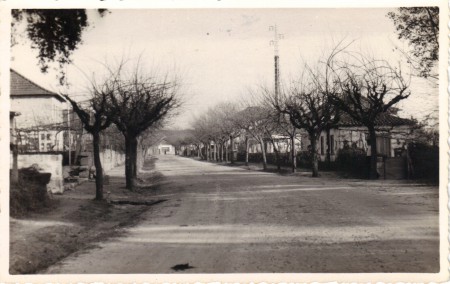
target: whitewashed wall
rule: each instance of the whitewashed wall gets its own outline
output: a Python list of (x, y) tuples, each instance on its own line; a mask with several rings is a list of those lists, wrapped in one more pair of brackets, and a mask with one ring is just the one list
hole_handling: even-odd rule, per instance
[[(51, 180), (47, 186), (47, 190), (53, 193), (63, 193), (64, 190), (63, 185), (63, 179), (62, 160), (63, 158), (61, 154), (40, 154), (18, 154), (18, 168), (26, 168), (36, 164), (41, 168), (40, 172), (45, 172), (51, 174)], [(10, 158), (11, 163), (10, 168), (12, 168), (12, 155)]]

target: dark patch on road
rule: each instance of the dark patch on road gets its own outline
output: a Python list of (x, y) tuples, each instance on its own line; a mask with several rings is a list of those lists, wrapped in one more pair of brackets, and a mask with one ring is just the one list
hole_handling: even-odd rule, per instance
[(194, 266), (190, 266), (189, 263), (185, 263), (187, 264), (178, 264), (170, 268), (173, 270), (178, 271), (183, 271), (189, 269), (195, 268)]
[(113, 204), (117, 204), (138, 205), (143, 205), (150, 206), (161, 203), (167, 201), (167, 199), (160, 199), (160, 200), (142, 201), (124, 200), (112, 200), (109, 202)]

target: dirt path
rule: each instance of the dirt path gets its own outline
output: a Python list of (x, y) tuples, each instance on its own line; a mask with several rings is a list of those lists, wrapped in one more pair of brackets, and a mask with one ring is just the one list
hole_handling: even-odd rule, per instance
[[(54, 195), (52, 199), (52, 208), (39, 213), (35, 212), (23, 217), (10, 219), (10, 274), (31, 274), (46, 268), (51, 265), (77, 251), (92, 247), (108, 238), (120, 236), (124, 228), (131, 226), (138, 222), (141, 214), (150, 208), (149, 206), (137, 206), (125, 204), (117, 205), (105, 202), (98, 202), (93, 200), (95, 193), (95, 182), (87, 181), (72, 191), (67, 191), (62, 195)], [(138, 192), (130, 192), (124, 189), (124, 167), (120, 166), (108, 172), (110, 176), (110, 182), (104, 186), (105, 196), (114, 201), (143, 201), (150, 202), (159, 200), (152, 197), (153, 192), (157, 191), (153, 186)]]
[(128, 229), (122, 237), (114, 238), (96, 247), (70, 256), (42, 273), (173, 273), (177, 271), (185, 273), (288, 272), (439, 272), (438, 188), (400, 182), (368, 182), (352, 180), (320, 179), (279, 175), (221, 166), (180, 157), (160, 156), (155, 168), (165, 176), (165, 181), (155, 197), (169, 199), (143, 214), (143, 220), (136, 226)]

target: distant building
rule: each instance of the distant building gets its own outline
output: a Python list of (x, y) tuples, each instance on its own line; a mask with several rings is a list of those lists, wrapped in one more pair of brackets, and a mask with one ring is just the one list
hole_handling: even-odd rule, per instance
[(64, 97), (58, 94), (45, 89), (25, 77), (14, 70), (10, 69), (10, 75), (10, 93), (11, 111), (22, 113), (15, 120), (17, 135), (16, 139), (20, 152), (51, 152), (64, 150), (64, 140), (67, 130), (67, 118), (64, 117), (67, 112), (68, 105)]
[(175, 155), (176, 153), (175, 147), (167, 142), (167, 141), (163, 139), (159, 144), (158, 147), (158, 154), (161, 155)]
[(148, 153), (150, 155), (175, 155), (176, 153), (176, 147), (166, 141), (166, 139), (162, 138), (158, 141), (160, 142), (155, 143), (154, 146), (150, 147)]

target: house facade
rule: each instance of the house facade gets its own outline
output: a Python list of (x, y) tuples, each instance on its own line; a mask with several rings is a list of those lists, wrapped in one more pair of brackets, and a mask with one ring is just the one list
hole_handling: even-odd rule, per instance
[(15, 120), (15, 125), (17, 132), (17, 142), (20, 152), (52, 152), (64, 150), (64, 137), (67, 136), (66, 126), (67, 120), (64, 116), (69, 106), (64, 98), (60, 95), (45, 89), (25, 77), (14, 70), (10, 69), (10, 97), (11, 111), (21, 113)]
[(175, 146), (169, 143), (163, 138), (158, 142), (158, 143), (151, 147), (149, 149), (147, 153), (150, 155), (174, 155), (176, 154), (176, 150)]
[[(340, 150), (346, 148), (363, 149), (367, 156), (371, 156), (371, 150), (368, 131), (366, 127), (344, 115), (341, 119), (341, 122), (335, 127), (327, 131), (323, 131), (320, 136), (317, 146), (321, 161), (325, 161), (329, 155), (330, 161), (335, 161)], [(408, 141), (414, 136), (414, 121), (407, 119), (401, 118), (395, 115), (388, 113), (382, 113), (377, 118), (375, 122), (376, 130), (377, 155), (381, 157), (388, 158), (400, 157), (407, 146)], [(308, 147), (311, 143), (307, 140), (304, 146)]]
[(162, 140), (159, 144), (157, 148), (158, 150), (158, 155), (174, 155), (176, 154), (176, 150), (175, 147), (164, 140)]

